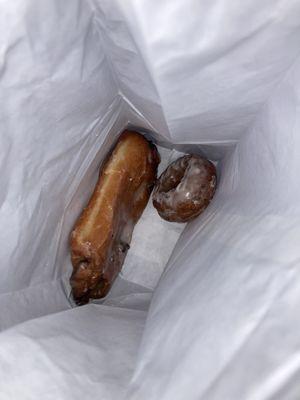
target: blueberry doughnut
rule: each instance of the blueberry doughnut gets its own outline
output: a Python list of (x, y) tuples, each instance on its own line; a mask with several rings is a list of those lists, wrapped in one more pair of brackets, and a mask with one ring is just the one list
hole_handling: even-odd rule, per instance
[(153, 192), (153, 204), (162, 218), (171, 222), (187, 222), (196, 217), (206, 209), (214, 195), (217, 181), (216, 173), (216, 169), (213, 163), (208, 160), (197, 155), (187, 155), (178, 159), (169, 165), (166, 170), (162, 173), (157, 182)]

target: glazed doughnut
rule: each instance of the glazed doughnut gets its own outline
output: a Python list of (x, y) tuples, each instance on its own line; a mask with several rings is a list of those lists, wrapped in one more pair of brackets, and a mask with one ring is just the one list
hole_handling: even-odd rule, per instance
[(125, 131), (120, 137), (112, 153), (101, 170), (98, 182), (90, 199), (74, 227), (70, 237), (71, 257), (73, 272), (70, 281), (73, 297), (77, 304), (86, 304), (90, 298), (102, 298), (107, 294), (114, 280), (120, 271), (130, 245), (131, 238), (134, 227), (146, 206), (156, 179), (157, 169), (160, 159), (156, 147), (145, 139), (142, 135), (132, 131)]
[(153, 192), (153, 204), (162, 218), (171, 222), (186, 222), (196, 217), (203, 212), (210, 202), (215, 192), (217, 179), (216, 178), (216, 169), (213, 163), (197, 155), (187, 155), (178, 159), (167, 167), (158, 180)]

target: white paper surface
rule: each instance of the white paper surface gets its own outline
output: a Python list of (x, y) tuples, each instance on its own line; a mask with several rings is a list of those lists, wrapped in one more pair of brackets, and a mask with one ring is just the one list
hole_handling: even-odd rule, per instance
[(263, 104), (268, 98), (286, 70), (295, 60), (299, 52), (299, 0), (243, 0), (243, 3), (227, 0), (175, 0), (171, 1), (151, 0), (92, 0), (96, 13), (96, 21), (103, 34), (103, 39), (123, 93), (162, 134), (169, 134), (174, 142), (236, 142), (253, 123)]
[(171, 260), (153, 295), (136, 370), (127, 399), (196, 400), (246, 399), (298, 400), (300, 391), (300, 344), (298, 311), (300, 304), (299, 240), (300, 236), (299, 174), (300, 162), (299, 116), (300, 92), (300, 65), (299, 60), (291, 67), (257, 117), (255, 124), (241, 140), (232, 155), (224, 159), (222, 166), (222, 178), (213, 201), (202, 217), (188, 225), (176, 248)]
[[(61, 227), (65, 210), (81, 178), (82, 173), (89, 165), (95, 152), (101, 145), (105, 131), (109, 126), (108, 121), (115, 119), (118, 112), (117, 90), (92, 22), (92, 12), (80, 1), (18, 1), (2, 1), (0, 5), (1, 47), (1, 75), (0, 79), (1, 129), (0, 163), (1, 167), (0, 253), (1, 263), (0, 298), (0, 329), (24, 320), (68, 308), (69, 304), (62, 292), (59, 280), (62, 275), (61, 261), (57, 259), (57, 250), (61, 234)], [(33, 286), (39, 294), (34, 301), (28, 293), (34, 293)]]
[[(172, 223), (163, 220), (158, 214), (152, 203), (152, 196), (146, 208), (136, 226), (134, 230), (131, 245), (124, 263), (121, 273), (121, 277), (130, 281), (151, 289), (155, 288), (177, 241), (186, 224)], [(169, 164), (184, 154), (182, 153), (157, 146), (161, 159), (158, 170), (158, 177), (164, 171)]]
[(137, 347), (142, 333), (146, 313), (143, 311), (89, 304), (83, 307), (48, 316), (19, 325), (14, 329), (3, 332), (0, 336), (0, 378), (1, 396), (3, 400), (17, 399), (30, 400), (36, 398), (64, 400), (80, 400), (84, 398), (99, 397), (104, 400), (122, 398), (133, 368), (137, 351)]
[[(300, 255), (299, 178), (300, 80), (299, 69), (300, 1), (247, 0), (242, 3), (230, 1), (84, 0), (2, 0), (0, 4), (0, 101), (1, 105), (0, 186), (0, 273), (0, 388), (1, 400), (80, 399), (84, 396), (120, 400), (127, 394), (127, 400), (298, 400), (300, 391), (299, 325), (300, 291), (299, 261)], [(141, 260), (128, 259), (123, 274), (104, 303), (71, 310), (64, 284), (69, 276), (68, 236), (73, 223), (88, 198), (96, 179), (100, 161), (119, 133), (128, 123), (153, 133), (159, 144), (190, 152), (196, 142), (207, 156), (219, 161), (219, 186), (214, 200), (202, 216), (186, 226), (156, 288), (152, 292), (178, 232), (169, 227), (164, 248), (154, 235), (163, 225), (156, 226), (151, 209), (147, 210), (135, 234), (132, 253)], [(143, 258), (150, 246), (156, 249), (147, 258), (147, 270), (142, 271)], [(150, 312), (145, 314), (151, 300)]]

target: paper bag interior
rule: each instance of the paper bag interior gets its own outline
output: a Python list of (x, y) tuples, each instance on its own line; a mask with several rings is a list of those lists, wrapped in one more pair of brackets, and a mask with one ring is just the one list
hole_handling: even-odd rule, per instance
[[(227, 0), (204, 2), (192, 0), (157, 1), (55, 0), (1, 1), (0, 98), (1, 103), (0, 190), (0, 241), (1, 245), (0, 314), (0, 390), (5, 399), (77, 399), (94, 396), (105, 399), (173, 400), (228, 399), (295, 400), (299, 389), (299, 340), (300, 273), (298, 268), (300, 227), (299, 214), (300, 83), (299, 62), (300, 2), (246, 0), (241, 4)], [(94, 188), (101, 161), (125, 127), (137, 129), (157, 142), (162, 156), (162, 168), (180, 153), (200, 152), (218, 164), (218, 186), (215, 198), (203, 215), (187, 225), (170, 224), (160, 220), (150, 202), (136, 228), (131, 248), (122, 271), (107, 299), (82, 307), (73, 307), (68, 284), (71, 268), (68, 244), (69, 232)]]

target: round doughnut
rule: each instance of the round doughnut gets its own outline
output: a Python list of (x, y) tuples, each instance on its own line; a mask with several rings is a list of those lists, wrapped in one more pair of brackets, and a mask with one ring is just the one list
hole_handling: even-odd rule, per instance
[(213, 163), (197, 155), (187, 155), (178, 159), (169, 165), (166, 170), (162, 173), (157, 182), (153, 192), (153, 204), (162, 218), (171, 222), (187, 222), (196, 217), (204, 211), (209, 204), (215, 192), (217, 180), (216, 173), (216, 169)]

